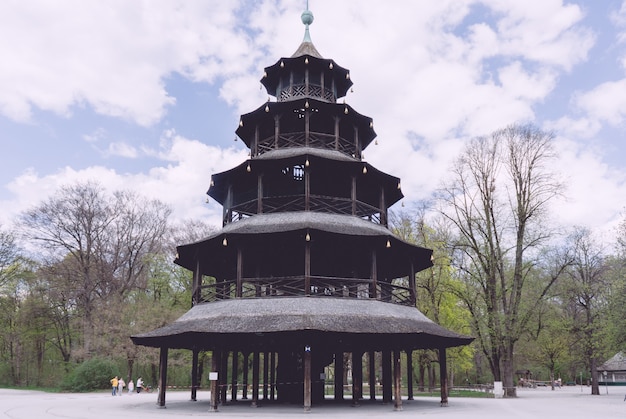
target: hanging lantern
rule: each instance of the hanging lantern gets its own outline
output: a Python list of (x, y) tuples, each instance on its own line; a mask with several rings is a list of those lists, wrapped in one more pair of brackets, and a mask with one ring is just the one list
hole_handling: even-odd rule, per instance
[(365, 165), (362, 170), (363, 175), (364, 174), (367, 174), (367, 168)]
[(305, 167), (309, 167), (310, 163), (308, 159), (308, 157), (305, 162)]
[(333, 70), (331, 69), (333, 69), (333, 64), (331, 61), (329, 64), (329, 69)]
[(311, 239), (309, 232), (307, 232), (305, 238), (305, 239), (308, 243)]
[(308, 57), (305, 57), (305, 64), (308, 64), (309, 62)]
[(391, 247), (391, 243), (389, 239), (387, 239), (386, 246), (386, 248), (390, 248)]
[(397, 189), (401, 189), (401, 182), (398, 182)]
[(281, 61), (280, 66), (282, 68), (284, 68), (284, 63), (285, 62)]
[(266, 105), (265, 110), (266, 113), (269, 112), (270, 108), (269, 109), (269, 105)]
[(240, 119), (239, 126), (242, 127), (243, 127), (244, 124), (242, 119)]
[(247, 172), (251, 172), (251, 167), (249, 162), (246, 169)]
[(305, 103), (305, 108), (307, 108), (308, 109), (310, 105), (309, 104), (308, 100), (306, 100)]
[(228, 244), (228, 242), (225, 236), (222, 242), (222, 245), (225, 246), (229, 245)]
[(346, 106), (344, 110), (344, 114), (348, 114), (349, 110), (348, 112), (348, 107)]

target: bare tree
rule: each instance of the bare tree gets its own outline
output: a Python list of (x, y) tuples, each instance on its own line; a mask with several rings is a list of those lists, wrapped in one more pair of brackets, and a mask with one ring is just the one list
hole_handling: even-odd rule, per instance
[(570, 329), (577, 337), (591, 374), (593, 395), (599, 395), (598, 373), (597, 368), (600, 354), (602, 341), (600, 334), (606, 319), (611, 287), (609, 269), (602, 246), (595, 242), (589, 230), (585, 228), (577, 227), (569, 240), (572, 246), (574, 260), (567, 272), (567, 280), (563, 287), (563, 297), (567, 300), (570, 322)]
[(169, 208), (158, 201), (150, 201), (130, 192), (117, 192), (111, 195), (106, 193), (102, 186), (94, 182), (87, 182), (63, 187), (53, 196), (38, 206), (24, 213), (21, 218), (21, 225), (26, 238), (43, 249), (40, 256), (50, 278), (57, 278), (56, 284), (68, 286), (66, 292), (58, 293), (76, 301), (76, 306), (82, 320), (82, 332), (84, 357), (89, 357), (93, 348), (95, 333), (94, 317), (101, 301), (113, 293), (120, 297), (133, 288), (145, 286), (144, 267), (147, 255), (159, 251), (170, 212)]
[[(549, 168), (554, 156), (552, 145), (553, 135), (529, 125), (513, 125), (486, 136), (472, 139), (452, 168), (452, 178), (439, 192), (442, 213), (453, 225), (458, 233), (458, 239), (454, 244), (458, 273), (465, 283), (465, 290), (459, 293), (471, 313), (479, 343), (489, 362), (495, 381), (503, 381), (506, 396), (515, 396), (513, 356), (515, 346), (531, 314), (522, 312), (525, 286), (536, 258), (538, 246), (550, 237), (550, 233), (541, 223), (549, 202), (560, 193), (561, 185)], [(533, 298), (543, 298), (562, 270), (557, 269), (554, 275), (547, 279), (542, 290)]]
[(20, 251), (17, 245), (14, 234), (7, 230), (4, 230), (0, 224), (0, 288), (11, 279), (15, 277), (20, 270), (19, 262), (20, 258)]

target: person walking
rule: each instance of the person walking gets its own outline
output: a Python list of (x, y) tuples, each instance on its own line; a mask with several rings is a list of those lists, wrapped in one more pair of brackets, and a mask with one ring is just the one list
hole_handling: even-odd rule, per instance
[(134, 383), (132, 378), (131, 378), (128, 384), (128, 394), (131, 395), (133, 394), (134, 388)]
[(118, 395), (121, 396), (122, 396), (124, 385), (125, 387), (125, 383), (123, 379), (123, 378), (120, 377), (118, 381)]
[(114, 377), (114, 378), (110, 380), (110, 381), (112, 388), (112, 395), (115, 396), (118, 388), (119, 381), (117, 376)]
[(141, 377), (140, 376), (137, 380), (136, 389), (138, 394), (139, 393), (143, 390), (143, 381)]

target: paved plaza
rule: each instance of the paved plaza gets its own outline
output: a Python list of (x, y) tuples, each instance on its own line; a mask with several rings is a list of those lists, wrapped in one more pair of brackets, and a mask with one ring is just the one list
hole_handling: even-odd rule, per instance
[(220, 406), (219, 412), (209, 412), (209, 392), (200, 391), (196, 402), (189, 401), (189, 392), (169, 391), (166, 398), (168, 408), (162, 409), (156, 406), (157, 393), (113, 396), (108, 392), (102, 392), (81, 394), (49, 393), (34, 391), (0, 389), (0, 417), (13, 419), (48, 418), (96, 419), (125, 418), (141, 419), (146, 418), (168, 419), (200, 417), (249, 418), (278, 418), (282, 419), (307, 417), (330, 418), (362, 417), (377, 418), (386, 417), (390, 418), (417, 417), (479, 419), (542, 418), (626, 418), (625, 387), (609, 387), (607, 396), (605, 387), (601, 388), (601, 396), (591, 396), (589, 387), (567, 387), (552, 391), (548, 388), (519, 389), (517, 399), (450, 398), (449, 407), (440, 407), (438, 397), (417, 397), (412, 401), (404, 401), (402, 411), (393, 411), (393, 405), (367, 402), (358, 407), (350, 407), (349, 403), (344, 405), (328, 404), (314, 407), (308, 414), (300, 407), (295, 405), (250, 407), (249, 403), (239, 402), (233, 405)]

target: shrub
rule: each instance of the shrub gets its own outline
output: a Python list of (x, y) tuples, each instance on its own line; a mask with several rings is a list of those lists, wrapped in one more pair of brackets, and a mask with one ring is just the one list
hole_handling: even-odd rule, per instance
[(116, 364), (109, 360), (99, 358), (96, 358), (85, 361), (72, 371), (65, 379), (62, 384), (63, 391), (80, 392), (86, 392), (101, 389), (106, 389), (110, 388), (110, 381), (112, 377), (119, 374), (117, 370)]

